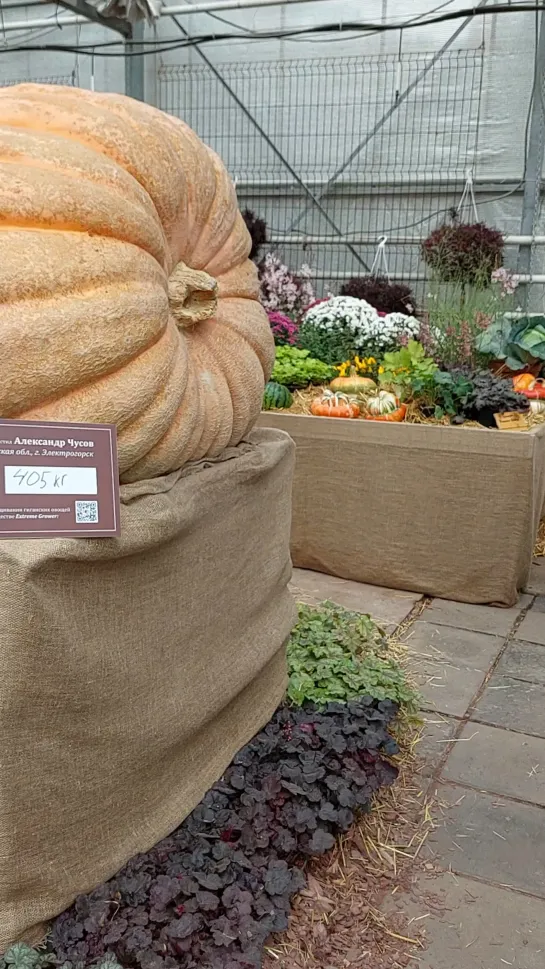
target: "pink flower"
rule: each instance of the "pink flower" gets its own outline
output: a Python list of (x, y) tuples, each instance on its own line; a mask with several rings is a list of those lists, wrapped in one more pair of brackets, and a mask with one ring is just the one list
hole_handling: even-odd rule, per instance
[(277, 345), (296, 345), (299, 329), (298, 325), (292, 321), (289, 317), (284, 314), (277, 311), (268, 311), (269, 320), (274, 339)]
[(314, 299), (314, 291), (310, 281), (311, 271), (307, 265), (301, 266), (298, 274), (291, 272), (275, 253), (268, 252), (259, 265), (260, 292), (261, 302), (267, 311), (276, 311), (296, 317), (300, 316), (305, 306)]

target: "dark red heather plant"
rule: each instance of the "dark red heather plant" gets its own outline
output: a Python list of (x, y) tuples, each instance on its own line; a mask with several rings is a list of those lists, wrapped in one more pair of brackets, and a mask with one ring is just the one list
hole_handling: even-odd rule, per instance
[(434, 230), (422, 244), (421, 252), (423, 260), (429, 265), (437, 279), (443, 282), (452, 282), (462, 285), (473, 285), (479, 288), (485, 288), (491, 285), (491, 273), (502, 265), (503, 259), (504, 238), (501, 232), (490, 228), (483, 223), (467, 224), (454, 222), (454, 224), (446, 224)]
[(152, 850), (135, 858), (114, 878), (75, 902), (74, 906), (55, 921), (49, 943), (56, 960), (89, 963), (110, 951), (124, 967), (143, 969), (255, 969), (262, 966), (262, 949), (269, 935), (287, 928), (291, 897), (306, 883), (300, 865), (307, 856), (324, 853), (334, 845), (335, 835), (350, 828), (356, 812), (369, 810), (370, 798), (380, 786), (392, 783), (398, 771), (380, 755), (396, 754), (398, 748), (386, 729), (398, 710), (395, 703), (364, 698), (345, 704), (329, 704), (321, 711), (311, 705), (299, 709), (281, 707), (264, 730), (236, 755), (230, 768), (183, 824)]
[(380, 312), (387, 313), (397, 312), (407, 315), (415, 315), (416, 303), (414, 295), (410, 287), (402, 283), (391, 283), (387, 277), (382, 275), (373, 276), (369, 275), (361, 277), (355, 277), (342, 286), (340, 291), (341, 295), (345, 295), (364, 300)]

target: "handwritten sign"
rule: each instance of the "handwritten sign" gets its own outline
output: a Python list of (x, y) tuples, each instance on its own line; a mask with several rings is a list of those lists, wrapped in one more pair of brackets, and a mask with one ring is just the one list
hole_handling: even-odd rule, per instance
[(67, 424), (4, 420), (0, 421), (0, 538), (112, 537), (120, 535), (119, 497), (116, 430), (115, 425)]
[(524, 413), (512, 412), (494, 414), (495, 421), (498, 429), (503, 430), (527, 430), (529, 426), (528, 415)]

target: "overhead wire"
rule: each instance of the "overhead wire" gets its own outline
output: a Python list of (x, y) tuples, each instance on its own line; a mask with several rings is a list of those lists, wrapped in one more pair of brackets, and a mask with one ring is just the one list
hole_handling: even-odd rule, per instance
[[(511, 4), (495, 4), (490, 7), (471, 7), (440, 14), (437, 16), (392, 23), (364, 23), (358, 22), (332, 23), (301, 27), (295, 27), (284, 30), (255, 31), (252, 35), (243, 38), (249, 40), (263, 40), (270, 39), (286, 40), (328, 33), (361, 34), (365, 36), (370, 34), (412, 29), (445, 22), (470, 16), (475, 17), (540, 11), (545, 10), (545, 3), (524, 3)], [(17, 44), (9, 49), (16, 51), (49, 50), (59, 52), (66, 51), (75, 53), (77, 49), (84, 55), (96, 54), (103, 57), (140, 56), (211, 43), (230, 41), (241, 39), (241, 34), (220, 34), (215, 33), (189, 37), (181, 41), (174, 38), (150, 41), (143, 40), (134, 45), (138, 49), (131, 52), (116, 51), (112, 52), (105, 49), (111, 47), (119, 47), (122, 43), (121, 39), (92, 45), (69, 45), (52, 44), (38, 45)]]

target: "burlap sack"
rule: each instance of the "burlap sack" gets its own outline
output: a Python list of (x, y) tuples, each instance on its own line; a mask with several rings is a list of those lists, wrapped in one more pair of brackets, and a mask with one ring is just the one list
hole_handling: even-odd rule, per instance
[(181, 822), (225, 768), (234, 754), (269, 719), (285, 690), (284, 644), (294, 620), (294, 604), (287, 587), (291, 570), (289, 555), (290, 495), (294, 450), (288, 436), (272, 431), (254, 431), (249, 440), (214, 463), (203, 463), (159, 479), (123, 487), (121, 539), (0, 542), (0, 950), (19, 937), (36, 938), (38, 924), (62, 911), (76, 897), (111, 876), (134, 854), (149, 848)]
[(517, 432), (326, 419), (264, 412), (259, 424), (289, 431), (297, 446), (293, 494), (292, 555), (294, 565), (353, 580), (471, 603), (495, 603), (510, 607), (527, 580), (540, 516), (545, 509), (545, 425), (529, 432)]

